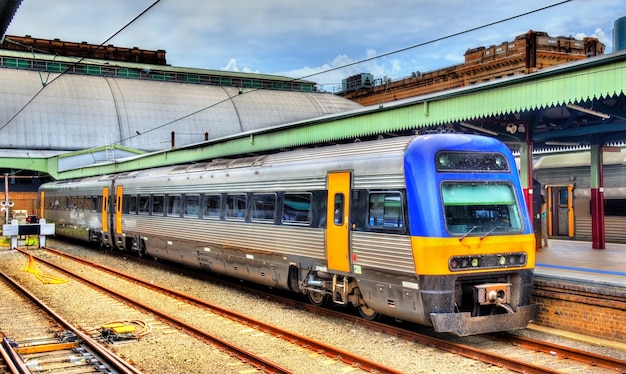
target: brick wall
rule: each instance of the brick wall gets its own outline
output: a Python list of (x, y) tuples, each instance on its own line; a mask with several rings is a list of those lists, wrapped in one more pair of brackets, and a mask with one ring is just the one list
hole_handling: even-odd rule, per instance
[[(9, 192), (9, 200), (13, 201), (14, 205), (10, 208), (9, 215), (9, 221), (12, 217), (12, 211), (17, 210), (26, 210), (28, 214), (32, 213), (34, 209), (38, 209), (37, 202), (38, 195), (37, 192)], [(5, 223), (5, 214), (3, 211), (0, 215), (0, 223), (3, 224)], [(4, 200), (5, 196), (4, 192), (0, 192), (0, 200)]]
[(550, 327), (605, 339), (626, 343), (626, 297), (626, 289), (603, 285), (594, 285), (565, 282), (561, 280), (550, 280), (536, 279), (533, 294), (533, 301), (541, 306), (536, 323), (543, 326)]

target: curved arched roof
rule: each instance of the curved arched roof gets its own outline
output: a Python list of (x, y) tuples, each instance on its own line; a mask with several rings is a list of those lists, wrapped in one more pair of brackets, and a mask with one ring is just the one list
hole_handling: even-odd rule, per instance
[(71, 150), (95, 148), (110, 144), (146, 151), (169, 149), (172, 130), (175, 134), (176, 147), (203, 141), (205, 132), (213, 139), (301, 120), (342, 112), (360, 107), (360, 105), (332, 94), (315, 92), (298, 92), (218, 86), (87, 75), (65, 74), (55, 79), (60, 74), (27, 70), (0, 68), (0, 148)]

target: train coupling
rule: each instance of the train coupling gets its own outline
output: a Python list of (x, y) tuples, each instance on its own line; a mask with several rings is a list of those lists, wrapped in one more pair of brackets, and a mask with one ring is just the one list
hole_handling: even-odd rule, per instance
[[(431, 313), (431, 321), (436, 332), (450, 332), (459, 336), (463, 336), (509, 330), (523, 329), (532, 321), (536, 319), (539, 307), (538, 305), (525, 305), (514, 308), (510, 304), (513, 296), (511, 292), (512, 283), (487, 283), (473, 285), (473, 308), (467, 309), (463, 312), (447, 313)], [(500, 309), (500, 314), (496, 311)]]
[(475, 290), (475, 298), (476, 302), (480, 305), (499, 305), (505, 303), (509, 303), (509, 300), (511, 292), (511, 283), (489, 283), (487, 284), (482, 284), (474, 286)]

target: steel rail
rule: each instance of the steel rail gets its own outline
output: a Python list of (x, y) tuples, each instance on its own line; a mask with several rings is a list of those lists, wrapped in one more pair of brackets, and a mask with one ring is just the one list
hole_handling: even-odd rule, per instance
[[(240, 289), (244, 289), (247, 292), (259, 295), (267, 299), (278, 301), (289, 306), (319, 314), (347, 320), (390, 335), (400, 337), (449, 352), (521, 373), (559, 373), (560, 371), (505, 357), (499, 354), (474, 348), (463, 344), (448, 341), (417, 332), (373, 321), (369, 321), (346, 314), (342, 312), (319, 307), (299, 301), (252, 289), (241, 285), (223, 281), (227, 285)], [(626, 373), (624, 361), (602, 356), (587, 352), (574, 350), (566, 347), (522, 337), (528, 343), (518, 344), (524, 348), (553, 355), (555, 353), (563, 358), (569, 359), (595, 366), (613, 369)], [(76, 257), (53, 249), (48, 249), (62, 256)], [(96, 264), (99, 267), (106, 271), (118, 272)], [(77, 261), (86, 261), (78, 257)], [(197, 276), (199, 272), (190, 272)], [(131, 275), (128, 279), (134, 279)], [(512, 339), (517, 337), (510, 335)], [(146, 286), (154, 286), (150, 284)]]
[[(270, 374), (291, 373), (288, 369), (282, 367), (253, 353), (232, 344), (224, 340), (185, 322), (177, 318), (152, 307), (146, 304), (130, 298), (122, 294), (74, 273), (67, 269), (50, 261), (27, 252), (19, 248), (15, 248), (19, 251), (26, 255), (31, 256), (38, 261), (56, 269), (97, 289), (103, 292), (114, 296), (120, 300), (136, 306), (157, 316), (169, 324), (176, 325), (195, 336), (210, 342), (231, 355), (238, 358), (243, 361), (258, 369)], [(103, 269), (100, 265), (95, 267)]]
[(590, 365), (615, 370), (620, 373), (626, 373), (626, 361), (620, 360), (613, 358), (564, 346), (556, 345), (530, 338), (508, 334), (493, 334), (489, 335), (494, 339), (501, 339), (510, 343), (521, 346), (525, 348), (558, 356), (566, 359), (570, 359), (586, 363)]
[(127, 362), (122, 359), (105, 348), (63, 318), (34, 295), (4, 273), (0, 271), (0, 277), (40, 308), (66, 329), (72, 332), (82, 340), (82, 342), (95, 352), (108, 364), (112, 366), (121, 373), (126, 374), (141, 374), (141, 372)]
[(14, 374), (25, 374), (29, 373), (29, 371), (25, 364), (18, 359), (17, 355), (11, 348), (6, 338), (3, 337), (1, 346), (0, 351), (5, 362), (9, 370)]
[(141, 285), (147, 288), (179, 298), (186, 301), (190, 301), (204, 308), (210, 309), (214, 313), (281, 338), (292, 343), (296, 343), (304, 348), (312, 350), (319, 354), (323, 354), (331, 358), (336, 359), (365, 371), (383, 374), (387, 373), (392, 374), (397, 374), (402, 372), (360, 356), (333, 346), (324, 343), (254, 319), (242, 314), (223, 308), (191, 295), (188, 295), (166, 287), (156, 285), (152, 283), (87, 260), (51, 248), (45, 247), (44, 249), (61, 256), (66, 257), (93, 267), (97, 268)]

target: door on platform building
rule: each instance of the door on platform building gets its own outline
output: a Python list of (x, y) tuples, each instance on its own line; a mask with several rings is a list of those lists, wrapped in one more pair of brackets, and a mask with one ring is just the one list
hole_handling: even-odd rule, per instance
[(547, 217), (548, 233), (549, 236), (561, 236), (574, 237), (574, 228), (573, 185), (549, 185), (545, 186), (547, 193), (547, 205), (548, 213)]
[(329, 270), (344, 272), (350, 271), (350, 259), (349, 249), (350, 245), (349, 216), (350, 208), (351, 172), (329, 172), (327, 181), (328, 185), (327, 218), (326, 221), (326, 252)]

